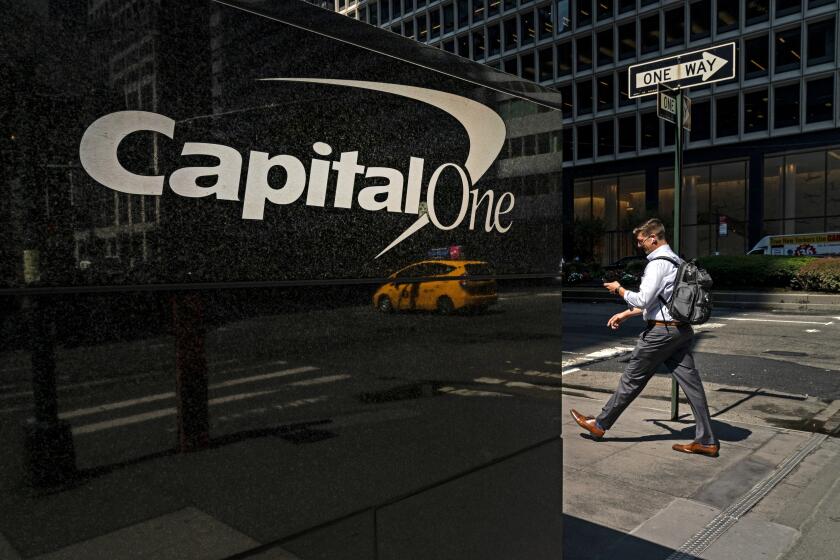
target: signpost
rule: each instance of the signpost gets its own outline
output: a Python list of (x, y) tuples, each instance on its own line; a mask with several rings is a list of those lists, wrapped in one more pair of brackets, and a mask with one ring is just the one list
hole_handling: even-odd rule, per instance
[[(731, 42), (633, 65), (628, 68), (628, 97), (635, 98), (657, 94), (657, 114), (661, 118), (675, 124), (674, 209), (674, 220), (672, 247), (675, 253), (680, 254), (683, 138), (683, 129), (691, 131), (691, 103), (681, 90), (735, 78), (735, 43)], [(672, 379), (671, 394), (671, 420), (677, 420), (679, 415), (678, 389), (676, 381)]]

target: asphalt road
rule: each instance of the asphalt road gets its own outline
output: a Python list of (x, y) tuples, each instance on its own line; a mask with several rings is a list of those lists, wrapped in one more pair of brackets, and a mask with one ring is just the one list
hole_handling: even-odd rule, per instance
[[(695, 360), (704, 380), (724, 384), (754, 387), (812, 396), (828, 400), (840, 399), (840, 354), (837, 343), (840, 338), (840, 317), (796, 315), (724, 309), (716, 309), (709, 323), (696, 327)], [(631, 319), (614, 332), (606, 327), (607, 318), (624, 308), (610, 304), (589, 304), (567, 303), (563, 309), (564, 335), (564, 361), (575, 356), (617, 346), (632, 347), (644, 324), (640, 318)], [(596, 371), (622, 371), (626, 355), (581, 368)]]

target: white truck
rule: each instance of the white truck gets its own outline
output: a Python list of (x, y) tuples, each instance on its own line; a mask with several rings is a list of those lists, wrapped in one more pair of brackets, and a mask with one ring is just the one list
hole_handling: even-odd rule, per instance
[(840, 255), (840, 232), (824, 232), (822, 233), (797, 234), (764, 236), (747, 255), (753, 255), (810, 256), (819, 256)]

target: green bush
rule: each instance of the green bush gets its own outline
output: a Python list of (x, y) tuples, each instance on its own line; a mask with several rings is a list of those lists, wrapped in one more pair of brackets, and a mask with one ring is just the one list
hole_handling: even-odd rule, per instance
[(800, 268), (793, 280), (793, 286), (800, 289), (814, 291), (840, 292), (840, 258), (825, 258), (823, 259), (816, 259)]
[(799, 257), (752, 255), (744, 256), (716, 256), (702, 257), (697, 259), (699, 265), (706, 269), (710, 274), (714, 283), (713, 289), (742, 288), (788, 288), (794, 286), (793, 281), (800, 269), (812, 262), (822, 260), (811, 257)]

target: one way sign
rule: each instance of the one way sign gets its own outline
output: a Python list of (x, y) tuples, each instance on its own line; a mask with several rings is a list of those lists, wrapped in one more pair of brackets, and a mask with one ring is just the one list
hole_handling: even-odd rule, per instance
[(628, 97), (633, 98), (656, 94), (659, 85), (662, 84), (670, 87), (683, 89), (734, 78), (735, 74), (735, 43), (733, 42), (685, 53), (631, 66), (628, 70)]

